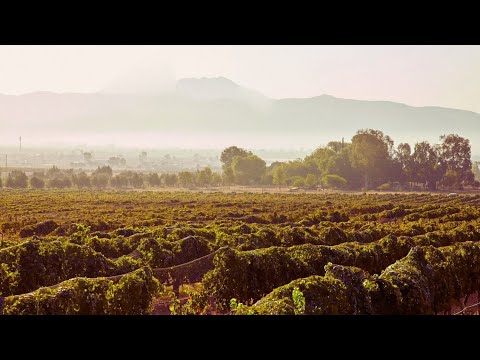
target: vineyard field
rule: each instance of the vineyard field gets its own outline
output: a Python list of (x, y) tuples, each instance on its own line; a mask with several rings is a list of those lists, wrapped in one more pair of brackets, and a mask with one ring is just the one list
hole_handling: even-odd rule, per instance
[(443, 314), (464, 308), (480, 295), (480, 194), (409, 193), (328, 193), (188, 192), (33, 189), (1, 189), (0, 194), (0, 314), (263, 314), (372, 314)]

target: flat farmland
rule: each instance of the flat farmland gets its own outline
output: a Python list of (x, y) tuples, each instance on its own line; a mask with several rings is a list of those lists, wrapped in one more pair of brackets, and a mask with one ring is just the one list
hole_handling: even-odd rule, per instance
[(173, 314), (435, 314), (461, 308), (480, 289), (480, 195), (455, 195), (419, 193), (365, 193), (347, 194), (330, 192), (274, 193), (258, 191), (205, 192), (33, 190), (1, 190), (0, 195), (0, 228), (2, 235), (0, 250), (0, 273), (1, 311), (6, 314), (152, 314), (160, 303)]

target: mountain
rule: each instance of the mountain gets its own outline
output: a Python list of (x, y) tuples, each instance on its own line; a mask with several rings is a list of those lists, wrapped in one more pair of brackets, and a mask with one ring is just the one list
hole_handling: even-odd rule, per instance
[(208, 78), (202, 77), (204, 78), (185, 78), (178, 81), (176, 85), (176, 90), (177, 94), (194, 98), (203, 99), (233, 99), (242, 101), (261, 100), (269, 100), (264, 95), (256, 91), (242, 87), (231, 80), (224, 77)]
[[(415, 107), (389, 101), (369, 101), (344, 99), (326, 95), (308, 98), (271, 99), (253, 90), (247, 89), (226, 78), (181, 79), (176, 83), (176, 90), (159, 94), (97, 93), (88, 94), (40, 92), (22, 95), (0, 95), (0, 141), (7, 142), (19, 135), (46, 139), (54, 135), (59, 137), (74, 133), (86, 139), (93, 134), (121, 133), (133, 136), (136, 132), (184, 134), (194, 138), (204, 134), (218, 134), (217, 139), (248, 139), (255, 135), (259, 139), (277, 137), (299, 146), (319, 146), (324, 140), (344, 138), (348, 141), (359, 128), (370, 128), (379, 129), (393, 138), (396, 143), (403, 141), (413, 142), (425, 139), (434, 142), (444, 133), (455, 133), (470, 138), (474, 149), (480, 154), (480, 145), (476, 148), (476, 139), (480, 134), (480, 114), (469, 111), (437, 107)], [(269, 147), (267, 140), (258, 147)]]

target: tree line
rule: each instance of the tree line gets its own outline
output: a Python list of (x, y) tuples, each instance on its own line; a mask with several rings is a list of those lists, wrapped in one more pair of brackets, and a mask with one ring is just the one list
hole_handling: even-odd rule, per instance
[(401, 143), (395, 148), (393, 140), (381, 131), (370, 129), (357, 130), (350, 142), (334, 141), (318, 148), (311, 154), (302, 159), (286, 162), (275, 162), (267, 167), (264, 161), (249, 151), (234, 146), (226, 149), (222, 152), (220, 159), (223, 164), (223, 174), (227, 182), (245, 185), (259, 184), (280, 186), (285, 185), (311, 188), (320, 185), (326, 188), (361, 190), (377, 189), (382, 190), (412, 190), (461, 189), (465, 187), (479, 187), (479, 164), (471, 162), (471, 148), (469, 140), (455, 134), (441, 135), (439, 144), (431, 144), (426, 141), (418, 142), (412, 147), (407, 143)]
[(23, 171), (15, 170), (9, 173), (5, 183), (5, 187), (18, 188), (67, 188), (71, 187), (86, 188), (107, 188), (182, 187), (197, 187), (235, 185), (286, 186), (313, 188), (320, 186), (325, 188), (359, 190), (377, 189), (382, 190), (412, 190), (461, 189), (468, 187), (479, 187), (480, 172), (478, 161), (472, 164), (470, 141), (456, 134), (441, 135), (439, 144), (431, 144), (426, 141), (416, 143), (413, 147), (406, 143), (400, 143), (396, 148), (392, 139), (379, 130), (363, 129), (357, 131), (350, 142), (334, 141), (318, 148), (303, 159), (285, 162), (275, 162), (267, 166), (265, 161), (250, 151), (234, 146), (224, 149), (221, 154), (222, 173), (213, 172), (209, 167), (194, 171), (183, 171), (176, 173), (152, 173), (146, 174), (133, 171), (123, 171), (114, 175), (111, 166), (100, 166), (91, 174), (81, 171), (60, 169), (54, 166), (46, 171), (36, 171), (29, 178)]
[(95, 188), (99, 189), (110, 188), (125, 189), (130, 188), (139, 189), (147, 187), (172, 187), (219, 186), (223, 184), (221, 175), (213, 172), (209, 167), (195, 171), (182, 171), (178, 173), (149, 173), (147, 174), (128, 170), (115, 174), (110, 166), (100, 166), (89, 175), (84, 171), (76, 171), (72, 169), (61, 169), (54, 166), (45, 172), (43, 171), (36, 171), (30, 177), (20, 170), (14, 170), (9, 173), (5, 182), (5, 186), (9, 188), (25, 188), (29, 187), (38, 189), (45, 188)]

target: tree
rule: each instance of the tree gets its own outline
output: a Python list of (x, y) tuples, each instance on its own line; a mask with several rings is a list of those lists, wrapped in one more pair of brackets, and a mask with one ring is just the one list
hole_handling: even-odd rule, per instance
[(265, 185), (268, 186), (273, 184), (273, 174), (271, 173), (265, 172), (260, 182), (261, 185)]
[(142, 151), (139, 156), (140, 163), (141, 162), (142, 162), (146, 161), (147, 157), (147, 152), (143, 151)]
[(475, 161), (472, 165), (472, 172), (474, 175), (475, 180), (480, 181), (480, 161)]
[(45, 183), (44, 180), (38, 177), (34, 176), (33, 175), (30, 179), (30, 186), (33, 188), (38, 189), (43, 188), (45, 187)]
[(341, 189), (345, 187), (347, 183), (347, 180), (342, 177), (339, 176), (334, 174), (326, 174), (326, 175), (322, 177), (322, 185), (327, 188), (337, 189)]
[(447, 170), (443, 177), (442, 178), (441, 182), (443, 186), (448, 187), (453, 187), (457, 182), (458, 174), (453, 170)]
[(447, 169), (451, 171), (450, 176), (454, 173), (456, 177), (455, 185), (460, 188), (465, 184), (473, 183), (474, 177), (472, 172), (471, 151), (469, 140), (462, 137), (456, 134), (451, 134), (447, 135), (443, 135), (439, 138), (442, 142), (440, 146), (440, 157), (445, 164)]
[(87, 188), (91, 187), (91, 184), (90, 179), (86, 173), (82, 171), (76, 175), (73, 176), (72, 179), (73, 184), (79, 188)]
[(303, 187), (305, 184), (305, 180), (303, 177), (299, 176), (294, 176), (287, 179), (287, 183), (290, 184), (295, 187)]
[(313, 187), (317, 185), (317, 181), (315, 176), (312, 174), (308, 174), (305, 180), (305, 185), (308, 187)]
[(62, 176), (63, 175), (63, 171), (57, 167), (56, 166), (52, 166), (52, 168), (49, 168), (46, 173), (46, 178), (48, 179), (52, 179), (56, 177)]
[(379, 130), (369, 129), (362, 129), (357, 131), (357, 134), (367, 134), (371, 135), (375, 137), (379, 140), (384, 143), (390, 156), (393, 157), (395, 152), (394, 147), (394, 142), (389, 136), (384, 134), (383, 132)]
[(211, 185), (216, 186), (221, 185), (222, 183), (222, 176), (218, 173), (213, 173), (212, 176), (211, 181)]
[(91, 181), (91, 183), (94, 187), (99, 188), (104, 188), (108, 186), (109, 181), (110, 177), (107, 173), (101, 172), (97, 173), (92, 174)]
[(326, 161), (322, 170), (322, 174), (336, 174), (346, 179), (347, 183), (350, 187), (357, 188), (361, 187), (362, 181), (362, 175), (358, 169), (354, 168), (353, 169), (351, 157), (352, 152), (352, 148), (351, 144), (345, 144), (343, 148), (340, 152), (333, 155)]
[(326, 147), (331, 150), (337, 153), (341, 152), (342, 150), (347, 144), (346, 144), (342, 141), (330, 141), (327, 145)]
[(395, 159), (399, 164), (402, 171), (402, 175), (398, 182), (402, 182), (406, 181), (409, 182), (413, 181), (413, 162), (411, 148), (408, 143), (400, 143), (397, 147), (395, 154)]
[(127, 173), (123, 172), (121, 173), (116, 175), (112, 177), (110, 181), (110, 185), (115, 188), (124, 188), (128, 187), (129, 183), (129, 178)]
[(27, 188), (27, 181), (28, 179), (25, 173), (25, 172), (18, 170), (13, 170), (13, 171), (9, 173), (6, 183), (6, 187), (13, 188)]
[(119, 156), (114, 156), (116, 157), (110, 157), (108, 161), (106, 162), (111, 166), (124, 166), (126, 165), (126, 161), (123, 157)]
[(194, 176), (192, 172), (187, 171), (183, 171), (178, 173), (178, 182), (180, 186), (185, 187), (189, 187), (194, 185)]
[(363, 174), (365, 183), (365, 189), (368, 189), (371, 183), (379, 180), (385, 174), (388, 161), (389, 161), (389, 154), (388, 150), (389, 146), (389, 142), (382, 140), (384, 134), (375, 130), (367, 131), (363, 131), (359, 131), (352, 139), (352, 147), (351, 158), (352, 166), (357, 169)]
[(150, 186), (154, 186), (157, 187), (161, 185), (161, 180), (158, 174), (156, 173), (150, 173), (148, 176), (148, 184), (149, 182)]
[(202, 170), (197, 172), (195, 181), (199, 186), (203, 186), (210, 185), (212, 181), (212, 174), (213, 176), (212, 170), (208, 167), (206, 167)]
[(220, 160), (224, 166), (230, 166), (232, 162), (235, 157), (246, 157), (253, 154), (252, 153), (252, 152), (235, 146), (231, 146), (223, 150), (220, 157)]
[(335, 157), (336, 153), (335, 151), (329, 148), (325, 147), (318, 147), (312, 154), (305, 157), (304, 161), (307, 162), (314, 162), (321, 173), (325, 172), (327, 168), (329, 162), (332, 157)]
[(178, 178), (176, 174), (162, 174), (163, 179), (166, 186), (171, 187), (176, 185), (178, 181)]
[(93, 156), (91, 152), (84, 152), (83, 155), (86, 162), (87, 160), (87, 163), (90, 163), (92, 160)]
[(276, 167), (275, 168), (273, 171), (273, 184), (278, 186), (279, 188), (286, 183), (286, 175), (285, 171), (284, 166), (281, 165)]
[(414, 181), (422, 183), (424, 187), (431, 190), (435, 190), (438, 182), (446, 171), (444, 164), (438, 156), (438, 151), (426, 141), (415, 144), (412, 157), (413, 179)]
[(50, 188), (58, 188), (62, 189), (64, 188), (71, 187), (72, 183), (70, 179), (66, 177), (61, 175), (50, 179), (48, 180), (47, 185)]
[(240, 157), (238, 156), (234, 158), (231, 165), (235, 179), (238, 184), (245, 185), (259, 183), (266, 169), (266, 164), (264, 160), (255, 155), (250, 155), (245, 157)]
[(230, 184), (235, 182), (235, 177), (232, 165), (233, 160), (237, 157), (241, 158), (246, 157), (252, 155), (252, 152), (246, 150), (242, 148), (239, 148), (235, 146), (231, 146), (223, 150), (220, 156), (220, 161), (222, 162), (223, 178), (225, 183)]
[(312, 160), (300, 161), (302, 160), (296, 160), (294, 161), (290, 161), (283, 164), (285, 172), (287, 178), (295, 176), (299, 176), (305, 178), (309, 174), (319, 175), (319, 170), (317, 164)]
[(104, 166), (100, 167), (96, 167), (98, 168), (91, 174), (94, 175), (98, 175), (103, 174), (107, 176), (109, 178), (111, 178), (113, 174), (113, 171), (111, 167), (109, 166)]
[(137, 188), (141, 188), (144, 186), (144, 182), (143, 177), (141, 174), (134, 172), (133, 172), (130, 177), (129, 181), (132, 187)]
[(235, 182), (235, 178), (233, 170), (231, 166), (232, 165), (224, 165), (223, 168), (223, 180), (225, 184), (231, 184)]

